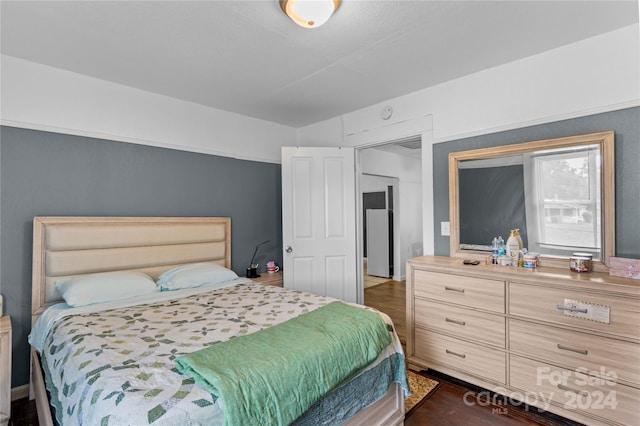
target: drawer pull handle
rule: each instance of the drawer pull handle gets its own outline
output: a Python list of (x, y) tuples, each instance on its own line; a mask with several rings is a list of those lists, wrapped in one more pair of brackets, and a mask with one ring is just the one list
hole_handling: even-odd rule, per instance
[(586, 397), (590, 395), (588, 392), (584, 391), (576, 390), (561, 384), (558, 384), (557, 387), (562, 390), (569, 391), (584, 397)]
[(451, 351), (447, 349), (445, 349), (445, 352), (448, 354), (450, 354), (464, 359), (466, 356), (465, 354), (461, 354)]
[(561, 350), (564, 350), (573, 352), (585, 355), (588, 355), (588, 350), (584, 349), (578, 349), (569, 347), (561, 344), (557, 344), (557, 348)]
[(463, 326), (466, 324), (465, 321), (461, 321), (453, 319), (447, 318), (446, 316), (445, 321), (448, 322), (456, 324)]
[(588, 313), (588, 311), (585, 307), (585, 309), (573, 308), (569, 307), (565, 307), (561, 305), (557, 305), (557, 308), (558, 310), (575, 312), (580, 313)]
[(465, 291), (464, 289), (457, 288), (446, 286), (445, 285), (445, 290), (448, 291), (452, 291), (462, 293), (466, 292)]

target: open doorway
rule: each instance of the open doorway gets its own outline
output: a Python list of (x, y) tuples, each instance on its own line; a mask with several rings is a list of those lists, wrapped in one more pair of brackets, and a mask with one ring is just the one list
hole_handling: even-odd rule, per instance
[[(395, 141), (360, 149), (358, 155), (360, 170), (358, 178), (360, 191), (360, 209), (359, 214), (362, 224), (358, 231), (362, 250), (362, 262), (369, 258), (367, 235), (367, 210), (385, 209), (391, 212), (390, 217), (390, 274), (375, 274), (398, 282), (405, 279), (406, 261), (423, 253), (422, 181), (422, 165), (421, 136)], [(375, 204), (371, 206), (365, 205), (369, 201)]]
[[(360, 169), (358, 178), (361, 198), (359, 215), (363, 224), (359, 230), (361, 247), (364, 295), (364, 304), (375, 308), (389, 315), (393, 321), (401, 341), (405, 341), (405, 315), (406, 261), (412, 258), (423, 254), (422, 176), (422, 163), (421, 136), (397, 141), (360, 149), (358, 154)], [(372, 258), (371, 229), (367, 229), (367, 211), (374, 212), (381, 218), (389, 218), (389, 270), (384, 264), (381, 273), (373, 268)], [(378, 236), (386, 234), (385, 220), (378, 230)], [(376, 243), (379, 249), (386, 244), (384, 238)], [(367, 204), (367, 198), (374, 199), (372, 207)], [(364, 195), (368, 193), (378, 195)]]

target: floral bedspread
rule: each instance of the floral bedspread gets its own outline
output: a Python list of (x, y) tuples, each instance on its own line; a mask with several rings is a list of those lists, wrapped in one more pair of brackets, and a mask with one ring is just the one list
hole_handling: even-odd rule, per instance
[(43, 367), (47, 373), (47, 383), (58, 421), (62, 424), (108, 425), (117, 424), (141, 425), (145, 424), (162, 425), (223, 424), (223, 407), (213, 396), (194, 384), (193, 380), (176, 372), (174, 358), (235, 336), (254, 332), (318, 308), (336, 299), (252, 283), (232, 286), (193, 295), (185, 298), (64, 317), (55, 324), (47, 336), (45, 348), (42, 353)]

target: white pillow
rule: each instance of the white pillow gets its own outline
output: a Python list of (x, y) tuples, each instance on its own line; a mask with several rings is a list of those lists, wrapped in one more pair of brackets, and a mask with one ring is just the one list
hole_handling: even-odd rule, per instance
[(199, 286), (224, 283), (238, 278), (237, 274), (233, 271), (218, 264), (209, 262), (195, 263), (178, 267), (165, 272), (158, 278), (157, 283), (163, 291), (175, 290), (183, 288), (199, 287)]
[(58, 292), (63, 298), (68, 305), (75, 307), (129, 298), (142, 295), (158, 292), (159, 289), (151, 277), (144, 273), (132, 271), (116, 271), (112, 272), (98, 273), (68, 278), (56, 281), (55, 286)]

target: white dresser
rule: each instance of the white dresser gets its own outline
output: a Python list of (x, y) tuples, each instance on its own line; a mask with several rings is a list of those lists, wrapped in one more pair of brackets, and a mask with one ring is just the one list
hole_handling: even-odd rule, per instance
[(415, 368), (430, 368), (501, 394), (513, 400), (522, 401), (565, 417), (588, 424), (640, 425), (640, 281), (614, 277), (598, 272), (578, 274), (568, 270), (542, 267), (535, 270), (488, 265), (463, 265), (462, 259), (426, 256), (413, 259), (407, 263), (407, 361)]

